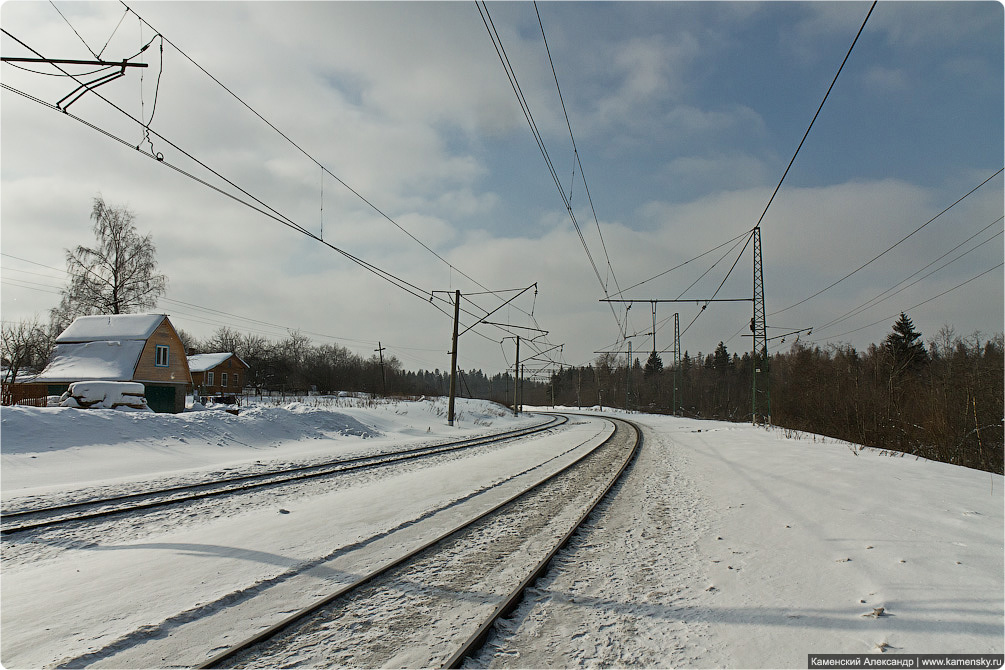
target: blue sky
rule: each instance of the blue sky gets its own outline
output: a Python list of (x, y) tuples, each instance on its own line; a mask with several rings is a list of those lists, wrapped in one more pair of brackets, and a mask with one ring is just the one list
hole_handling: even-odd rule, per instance
[[(147, 2), (134, 7), (148, 26), (118, 3), (55, 2), (6, 2), (0, 9), (4, 29), (49, 57), (84, 58), (104, 45), (110, 59), (131, 56), (158, 31), (423, 244), (415, 242), (271, 130), (168, 44), (159, 89), (157, 41), (140, 59), (152, 65), (141, 77), (135, 72), (98, 90), (133, 115), (149, 117), (155, 92), (159, 103), (150, 128), (266, 202), (334, 244), (429, 291), (539, 287), (492, 318), (546, 329), (568, 364), (585, 364), (618, 339), (619, 330), (583, 249), (473, 3)], [(538, 3), (597, 218), (587, 202), (533, 3), (489, 3), (488, 7), (548, 149), (609, 294), (613, 296), (598, 226), (620, 286), (627, 287), (704, 252), (754, 227), (870, 7), (865, 2)], [(88, 216), (92, 197), (131, 207), (141, 231), (152, 233), (170, 289), (162, 306), (184, 330), (203, 338), (222, 324), (279, 339), (286, 328), (327, 335), (365, 354), (379, 339), (410, 368), (447, 368), (450, 326), (447, 316), (320, 245), (65, 117), (5, 89), (0, 96), (0, 229), (3, 320), (44, 317), (58, 299), (64, 248), (92, 241)], [(1003, 167), (1003, 7), (997, 2), (879, 2), (762, 225), (767, 312), (774, 313), (819, 291), (905, 236)], [(820, 327), (901, 281), (979, 231), (989, 228), (932, 268), (979, 244), (965, 257), (873, 308), (812, 336), (817, 343), (846, 342), (861, 348), (883, 339), (898, 311), (906, 309), (927, 339), (948, 324), (960, 335), (1003, 329), (1002, 268), (927, 302), (1002, 261), (1002, 175), (871, 265), (812, 300), (769, 319), (769, 326)], [(709, 352), (722, 339), (732, 352), (746, 350), (750, 306), (711, 305), (681, 338), (688, 352)], [(478, 326), (459, 350), (463, 367), (498, 371), (513, 361), (504, 332)], [(629, 298), (678, 297), (727, 248), (631, 291)], [(90, 94), (69, 111), (142, 147), (142, 129)], [(21, 72), (3, 64), (3, 83), (52, 103), (68, 92), (67, 80)], [(626, 322), (635, 350), (652, 348), (650, 306), (638, 304)], [(751, 295), (749, 247), (719, 295)], [(710, 298), (738, 252), (737, 248), (684, 296)], [(220, 183), (174, 148), (154, 139), (167, 162)], [(32, 55), (5, 34), (0, 45), (4, 56)], [(683, 328), (700, 310), (680, 305)], [(502, 298), (482, 295), (475, 302), (491, 310)], [(658, 330), (657, 347), (667, 348), (666, 330)]]

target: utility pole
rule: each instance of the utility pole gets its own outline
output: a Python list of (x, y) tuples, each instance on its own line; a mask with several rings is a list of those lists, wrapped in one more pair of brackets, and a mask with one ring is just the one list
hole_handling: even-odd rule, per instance
[(514, 416), (519, 416), (519, 354), (520, 336), (516, 335), (516, 357), (514, 369)]
[(762, 385), (766, 400), (761, 409), (762, 418), (770, 424), (770, 397), (768, 373), (766, 318), (764, 299), (762, 254), (760, 227), (755, 227), (753, 233), (753, 314), (750, 325), (753, 337), (752, 364), (752, 423), (756, 425), (759, 421), (758, 395), (758, 375), (761, 371), (759, 366), (764, 365), (764, 378)]
[(379, 353), (382, 376), (383, 394), (386, 398), (387, 394), (386, 379), (386, 375), (383, 356), (382, 353), (384, 349), (380, 341), (378, 341), (378, 349), (374, 351)]
[(652, 308), (652, 317), (653, 329), (652, 333), (653, 337), (653, 348), (652, 353), (654, 357), (657, 355), (656, 338), (656, 302), (653, 300), (651, 304)]
[(456, 378), (459, 314), (461, 294), (460, 290), (456, 290), (455, 295), (455, 303), (451, 358), (451, 370), (449, 391), (448, 412), (448, 425), (453, 427), (455, 414)]
[(523, 410), (524, 394), (524, 385), (525, 365), (521, 365), (520, 384), (520, 407), (521, 411)]
[(625, 406), (626, 413), (629, 409), (629, 401), (631, 380), (632, 364), (632, 349), (631, 342), (629, 339), (628, 344), (628, 364), (626, 370)]
[(675, 313), (674, 318), (674, 378), (673, 382), (674, 386), (673, 399), (673, 415), (677, 417), (678, 411), (678, 399), (677, 392), (681, 373), (680, 342), (679, 313)]
[(577, 397), (577, 405), (578, 409), (582, 409), (582, 401), (581, 397), (582, 383), (582, 367), (579, 367), (578, 374)]

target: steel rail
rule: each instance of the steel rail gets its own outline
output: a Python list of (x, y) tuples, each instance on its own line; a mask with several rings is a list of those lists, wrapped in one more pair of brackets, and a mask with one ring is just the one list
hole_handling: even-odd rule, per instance
[[(141, 510), (146, 510), (184, 502), (343, 473), (355, 470), (393, 464), (412, 459), (452, 452), (518, 438), (548, 430), (566, 423), (569, 418), (557, 415), (543, 423), (486, 436), (417, 447), (400, 451), (350, 458), (312, 465), (232, 477), (206, 482), (191, 484), (41, 508), (3, 513), (4, 521), (43, 514), (58, 514), (80, 509), (166, 495), (175, 497), (67, 516), (62, 516), (0, 528), (0, 534), (7, 535), (78, 521), (106, 517)], [(206, 491), (210, 487), (224, 487)]]
[(442, 667), (449, 668), (460, 668), (466, 658), (477, 652), (484, 644), (497, 621), (513, 612), (523, 599), (526, 591), (545, 573), (558, 552), (565, 548), (576, 533), (620, 479), (636, 456), (643, 443), (643, 433), (637, 424), (624, 419), (619, 419), (634, 430), (636, 434), (636, 441), (629, 455), (622, 464), (617, 473), (582, 514), (573, 526), (548, 554), (542, 559), (528, 576), (496, 608), (490, 617), (463, 644)]
[[(195, 667), (199, 669), (220, 667), (225, 662), (282, 632), (349, 594), (366, 586), (431, 549), (467, 531), (474, 525), (569, 472), (615, 438), (618, 434), (616, 429), (613, 434), (592, 449), (561, 469), (523, 491), (518, 492), (461, 525), (445, 532), (392, 561), (369, 572), (350, 584), (344, 585), (315, 603), (292, 614), (252, 636), (222, 651)], [(541, 576), (554, 556), (562, 549), (621, 477), (638, 452), (642, 442), (642, 432), (636, 425), (623, 419), (613, 420), (602, 416), (617, 427), (620, 421), (635, 431), (635, 443), (614, 477), (581, 515), (573, 526), (547, 556), (533, 570), (493, 613), (474, 635), (470, 636), (444, 667), (456, 667), (482, 643), (495, 622), (514, 608), (527, 588)]]

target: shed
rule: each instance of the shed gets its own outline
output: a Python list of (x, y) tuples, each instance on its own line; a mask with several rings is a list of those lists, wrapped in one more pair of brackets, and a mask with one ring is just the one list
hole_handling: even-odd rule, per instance
[(155, 411), (177, 413), (184, 411), (186, 393), (193, 384), (184, 347), (175, 329), (165, 314), (121, 314), (79, 317), (56, 338), (55, 350), (49, 364), (32, 382), (48, 384), (48, 395), (59, 395), (74, 381), (130, 381), (143, 383), (148, 406)]
[(197, 393), (201, 395), (231, 395), (240, 393), (243, 384), (247, 379), (247, 372), (251, 367), (234, 353), (226, 352), (197, 354), (188, 356), (188, 364)]

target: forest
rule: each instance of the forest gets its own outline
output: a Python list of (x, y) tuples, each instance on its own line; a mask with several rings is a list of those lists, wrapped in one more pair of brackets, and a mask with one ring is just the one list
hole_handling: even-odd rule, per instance
[[(959, 337), (950, 327), (943, 327), (926, 345), (908, 317), (902, 314), (885, 340), (862, 351), (845, 344), (829, 344), (823, 347), (797, 341), (787, 350), (758, 361), (757, 390), (757, 419), (789, 429), (998, 473), (1003, 473), (1003, 388), (1005, 353), (1003, 335)], [(658, 353), (650, 353), (645, 365), (635, 358), (630, 370), (612, 358), (599, 358), (593, 366), (566, 369), (553, 377), (552, 388), (535, 388), (527, 403), (549, 403), (552, 391), (558, 405), (605, 405), (657, 413), (674, 414), (691, 417), (750, 422), (754, 413), (752, 353), (730, 354), (722, 341), (710, 355), (682, 353), (680, 370), (664, 367)]]

